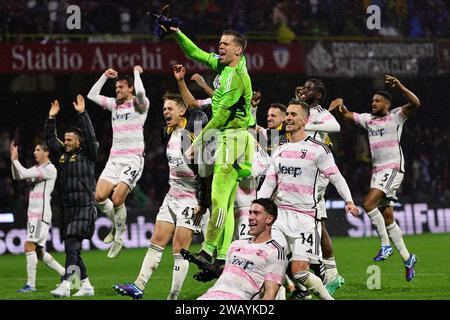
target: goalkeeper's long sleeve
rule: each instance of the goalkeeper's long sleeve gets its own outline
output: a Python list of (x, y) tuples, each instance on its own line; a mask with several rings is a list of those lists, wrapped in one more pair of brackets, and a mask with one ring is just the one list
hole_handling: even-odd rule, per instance
[(217, 55), (213, 53), (208, 53), (202, 50), (185, 35), (179, 30), (175, 33), (176, 39), (184, 53), (189, 58), (199, 62), (211, 68), (217, 72), (220, 72), (220, 64)]
[(220, 129), (224, 125), (231, 114), (231, 110), (228, 109), (224, 107), (220, 108), (219, 108), (205, 127), (193, 142), (193, 146), (197, 146), (201, 145), (203, 137), (208, 130), (216, 129)]

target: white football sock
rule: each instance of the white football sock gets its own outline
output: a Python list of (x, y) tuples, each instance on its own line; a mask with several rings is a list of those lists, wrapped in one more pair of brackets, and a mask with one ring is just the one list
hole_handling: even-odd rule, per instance
[(402, 232), (401, 230), (395, 221), (393, 223), (386, 227), (389, 237), (393, 242), (394, 245), (398, 251), (404, 261), (408, 260), (408, 259), (410, 255), (409, 251), (407, 249), (402, 236)]
[(379, 237), (381, 241), (381, 245), (384, 246), (389, 245), (389, 239), (386, 228), (384, 218), (378, 208), (376, 208), (371, 211), (367, 213), (372, 223), (375, 227)]
[(189, 268), (189, 261), (185, 260), (179, 253), (175, 253), (173, 254), (174, 260), (174, 266), (172, 280), (172, 284), (171, 288), (170, 293), (172, 296), (174, 295), (178, 296), (180, 292), (182, 286), (184, 282), (188, 272)]
[(45, 252), (43, 256), (42, 260), (47, 267), (56, 271), (60, 276), (64, 276), (65, 272), (65, 268), (54, 259), (49, 253)]
[(38, 260), (37, 255), (35, 251), (31, 251), (26, 253), (27, 269), (27, 283), (30, 287), (35, 288), (35, 284), (36, 274), (37, 264)]
[(108, 197), (105, 201), (97, 203), (100, 209), (101, 213), (102, 211), (113, 223), (114, 221), (114, 208), (113, 203)]
[(338, 272), (335, 260), (335, 257), (331, 257), (329, 258), (324, 258), (323, 261), (325, 269), (326, 279), (326, 283), (328, 283), (336, 279), (337, 275), (338, 277)]
[(115, 207), (114, 220), (114, 224), (116, 231), (114, 239), (117, 240), (122, 240), (122, 234), (125, 230), (126, 223), (127, 211), (124, 203), (123, 205), (116, 208)]
[(324, 286), (320, 278), (308, 271), (302, 271), (294, 274), (293, 275), (294, 279), (301, 283), (303, 285), (309, 290), (316, 295), (317, 295), (323, 300), (334, 300), (333, 298), (328, 292)]
[(158, 267), (161, 259), (164, 248), (158, 246), (151, 243), (146, 254), (140, 270), (138, 278), (136, 279), (134, 283), (139, 289), (144, 290), (147, 283), (152, 274)]

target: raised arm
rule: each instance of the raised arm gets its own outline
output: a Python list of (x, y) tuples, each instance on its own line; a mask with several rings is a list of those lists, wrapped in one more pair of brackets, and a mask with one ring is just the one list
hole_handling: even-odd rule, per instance
[(96, 160), (98, 156), (99, 143), (96, 139), (95, 132), (90, 119), (85, 108), (85, 103), (84, 99), (82, 95), (77, 95), (77, 102), (73, 102), (74, 108), (78, 113), (77, 117), (78, 117), (77, 121), (80, 128), (84, 136), (83, 147), (87, 152), (89, 156), (92, 160)]
[(218, 56), (213, 53), (207, 53), (201, 49), (196, 45), (185, 35), (177, 28), (175, 32), (175, 37), (181, 48), (187, 57), (191, 59), (199, 62), (211, 68), (216, 71), (219, 71), (219, 65)]
[(134, 72), (134, 86), (136, 94), (136, 102), (138, 102), (133, 104), (136, 106), (140, 113), (144, 112), (148, 109), (149, 105), (149, 100), (147, 99), (145, 89), (142, 80), (140, 76), (143, 72), (143, 70), (141, 66), (135, 66), (133, 70)]
[(345, 107), (344, 102), (342, 98), (338, 98), (336, 99), (335, 99), (331, 102), (329, 107), (328, 110), (330, 112), (336, 109), (343, 118), (348, 121), (354, 121), (354, 112), (351, 112)]
[(89, 92), (87, 96), (90, 100), (103, 107), (104, 108), (106, 107), (105, 104), (107, 97), (100, 95), (100, 92), (103, 86), (106, 82), (109, 79), (113, 79), (117, 77), (118, 73), (113, 69), (108, 69), (103, 73), (99, 79), (94, 85)]
[(49, 179), (56, 178), (56, 170), (44, 170), (38, 166), (34, 166), (28, 169), (22, 166), (18, 159), (18, 155), (17, 146), (14, 145), (14, 142), (12, 142), (10, 148), (11, 159), (12, 165), (12, 175), (14, 180), (37, 179), (41, 180), (45, 180)]
[(44, 127), (44, 133), (45, 141), (47, 145), (51, 150), (59, 155), (60, 153), (64, 152), (65, 146), (63, 142), (57, 138), (56, 121), (56, 117), (60, 110), (60, 106), (58, 100), (54, 100), (51, 104), (51, 108), (49, 112), (49, 116), (46, 120)]
[(196, 73), (193, 76), (192, 74), (191, 80), (195, 81), (203, 90), (209, 97), (212, 97), (214, 93), (214, 90), (206, 83), (204, 79), (200, 74)]
[(183, 97), (190, 108), (198, 108), (200, 107), (197, 101), (192, 94), (188, 88), (184, 79), (185, 77), (186, 71), (184, 66), (180, 64), (175, 64), (177, 65), (173, 65), (173, 70), (174, 76), (177, 82), (178, 87), (181, 95)]
[(402, 112), (406, 115), (404, 116), (409, 117), (421, 104), (419, 98), (411, 91), (404, 86), (398, 79), (394, 77), (389, 75), (385, 75), (385, 83), (388, 85), (401, 91), (408, 101), (408, 103), (402, 106)]

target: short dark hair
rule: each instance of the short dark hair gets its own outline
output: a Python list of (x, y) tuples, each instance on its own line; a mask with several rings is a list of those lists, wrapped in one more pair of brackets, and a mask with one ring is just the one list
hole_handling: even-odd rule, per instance
[(268, 214), (273, 216), (273, 224), (276, 220), (278, 215), (278, 209), (276, 204), (271, 199), (267, 198), (257, 198), (259, 199), (254, 199), (252, 202), (252, 204), (258, 204), (262, 206)]
[(234, 41), (238, 46), (242, 48), (242, 52), (244, 52), (246, 48), (247, 44), (247, 40), (244, 35), (234, 30), (225, 30), (224, 32), (223, 30), (222, 36), (225, 35), (230, 35), (234, 36)]
[(308, 104), (307, 103), (296, 98), (294, 98), (289, 101), (288, 106), (291, 105), (300, 105), (302, 109), (306, 114), (309, 118), (310, 114), (310, 109)]
[(37, 143), (37, 146), (41, 146), (39, 147), (45, 152), (49, 152), (49, 148), (48, 148), (47, 144), (43, 143)]
[(184, 109), (187, 109), (188, 107), (188, 106), (184, 98), (179, 94), (170, 92), (166, 92), (163, 97), (163, 101), (171, 100), (176, 102), (178, 104)]
[(68, 128), (65, 132), (66, 133), (73, 133), (78, 136), (78, 138), (80, 139), (80, 143), (83, 137), (83, 134), (80, 128), (75, 126), (72, 126)]
[(121, 75), (116, 78), (116, 82), (121, 81), (125, 81), (129, 87), (134, 87), (134, 77), (131, 77), (133, 76), (126, 74), (122, 74), (124, 75)]
[(326, 87), (324, 83), (321, 80), (317, 79), (309, 79), (308, 81), (314, 84), (314, 90), (317, 90), (320, 94), (321, 92), (321, 99), (319, 99), (319, 102), (321, 102), (325, 99), (326, 95)]
[(270, 108), (274, 108), (278, 109), (284, 113), (286, 113), (287, 108), (284, 104), (280, 103), (276, 103), (278, 102), (274, 103), (273, 103), (269, 105), (269, 110)]
[(375, 94), (383, 96), (384, 98), (390, 102), (391, 105), (392, 103), (393, 99), (391, 95), (392, 94), (390, 94), (386, 91), (378, 91), (376, 92), (375, 93)]

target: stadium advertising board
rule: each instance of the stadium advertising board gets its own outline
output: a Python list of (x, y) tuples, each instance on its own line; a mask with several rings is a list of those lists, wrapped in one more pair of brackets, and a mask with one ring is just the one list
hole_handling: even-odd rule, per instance
[(399, 42), (389, 41), (371, 42), (363, 41), (359, 42), (341, 41), (309, 42), (305, 49), (305, 57), (306, 73), (311, 76), (332, 77), (375, 77), (386, 74), (393, 74), (404, 77), (407, 76), (428, 75), (437, 74), (436, 48), (434, 42)]
[[(431, 208), (428, 204), (422, 203), (408, 204), (395, 206), (395, 218), (403, 233), (409, 235), (427, 233), (443, 233), (450, 232), (450, 208)], [(327, 228), (332, 236), (364, 237), (377, 236), (368, 216), (364, 213), (357, 217), (344, 213), (344, 201), (337, 201), (327, 200), (327, 209), (328, 215)], [(144, 248), (148, 247), (149, 240), (154, 229), (154, 221), (156, 217), (156, 211), (150, 216), (146, 210), (135, 210), (129, 209), (128, 214), (127, 230), (124, 234), (124, 247), (129, 248)], [(7, 253), (22, 254), (26, 235), (25, 223), (9, 223), (0, 223), (0, 255)], [(102, 240), (109, 231), (112, 225), (110, 220), (105, 217), (101, 217), (96, 220), (96, 228), (91, 241), (85, 240), (83, 244), (83, 250), (96, 249), (107, 250), (110, 245), (105, 244)], [(65, 251), (59, 228), (55, 227), (50, 230), (47, 242), (47, 250)], [(195, 236), (194, 242), (201, 242), (201, 236)]]
[[(141, 65), (146, 72), (155, 73), (170, 73), (172, 64), (184, 63), (189, 71), (196, 72), (207, 70), (207, 68), (187, 59), (177, 44), (173, 43), (143, 44), (134, 43), (118, 44), (94, 44), (90, 43), (80, 44), (51, 44), (25, 43), (9, 44), (0, 44), (0, 72), (5, 73), (99, 73), (111, 67), (119, 71), (131, 71), (134, 65)], [(249, 46), (246, 51), (247, 65), (250, 72), (257, 73), (304, 73), (303, 62), (303, 46), (291, 44), (285, 45), (258, 43), (258, 46)], [(217, 44), (213, 43), (199, 45), (207, 52), (217, 51)]]

